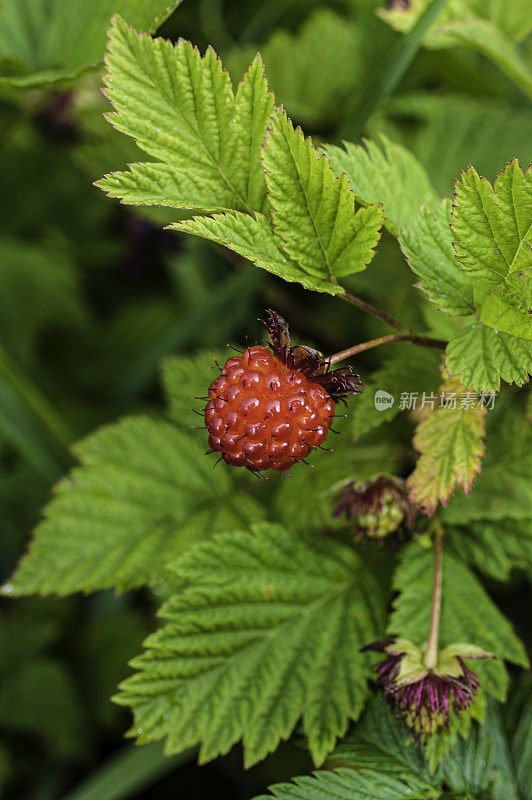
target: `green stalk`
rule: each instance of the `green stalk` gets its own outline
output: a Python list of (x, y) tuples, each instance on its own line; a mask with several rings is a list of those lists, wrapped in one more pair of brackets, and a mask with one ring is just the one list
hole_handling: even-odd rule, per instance
[(438, 519), (434, 523), (434, 573), (433, 592), (430, 625), (425, 652), (424, 662), (426, 667), (433, 668), (436, 666), (438, 658), (438, 646), (441, 605), (442, 583), (443, 538), (443, 529)]
[(358, 141), (365, 129), (368, 120), (393, 92), (408, 69), (419, 49), (425, 36), (446, 4), (447, 0), (433, 0), (409, 33), (400, 36), (393, 47), (383, 69), (374, 83), (370, 87), (363, 100), (344, 121), (340, 130), (340, 138), (350, 141)]

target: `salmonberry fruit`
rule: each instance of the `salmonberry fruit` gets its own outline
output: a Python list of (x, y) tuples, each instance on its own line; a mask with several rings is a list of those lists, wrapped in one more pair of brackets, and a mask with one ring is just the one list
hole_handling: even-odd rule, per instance
[(248, 347), (241, 355), (229, 358), (208, 391), (209, 399), (204, 412), (211, 450), (220, 452), (225, 462), (230, 465), (245, 467), (253, 471), (272, 469), (284, 471), (307, 456), (315, 447), (324, 444), (335, 414), (335, 400), (343, 399), (351, 393), (360, 391), (360, 379), (348, 367), (331, 371), (326, 361), (315, 351), (302, 347), (292, 347), (284, 320), (270, 310), (268, 326), (272, 340), (272, 345)]

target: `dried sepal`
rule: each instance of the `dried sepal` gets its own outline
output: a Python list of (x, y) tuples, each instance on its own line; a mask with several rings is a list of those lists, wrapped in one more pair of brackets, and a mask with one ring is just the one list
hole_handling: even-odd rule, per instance
[(271, 309), (267, 309), (268, 319), (265, 323), (271, 339), (271, 348), (276, 357), (290, 369), (295, 369), (301, 371), (309, 381), (317, 383), (324, 387), (328, 393), (335, 402), (343, 401), (352, 394), (361, 393), (364, 386), (359, 375), (349, 366), (332, 369), (329, 361), (318, 351), (310, 347), (299, 345), (292, 345), (287, 323), (278, 313)]

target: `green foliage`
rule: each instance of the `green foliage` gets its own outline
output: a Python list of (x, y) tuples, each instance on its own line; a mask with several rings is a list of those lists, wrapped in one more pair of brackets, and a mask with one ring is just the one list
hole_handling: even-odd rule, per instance
[(382, 208), (377, 204), (361, 208), (355, 214), (355, 199), (345, 175), (335, 179), (325, 157), (317, 154), (309, 139), (305, 139), (300, 129), (295, 130), (283, 111), (277, 111), (266, 139), (262, 154), (269, 197), (272, 206), (275, 231), (288, 255), (296, 261), (304, 272), (331, 281), (336, 278), (364, 269), (372, 259), (378, 241), (383, 220)]
[(437, 206), (424, 205), (413, 218), (411, 225), (402, 230), (399, 239), (402, 251), (412, 270), (421, 278), (418, 287), (426, 293), (429, 300), (437, 305), (438, 310), (454, 316), (467, 316), (475, 312), (472, 282), (463, 273), (455, 257), (449, 232), (449, 225), (451, 221), (451, 203), (445, 199)]
[(487, 180), (480, 177), (472, 167), (462, 174), (461, 179), (456, 182), (455, 187), (451, 229), (457, 240), (454, 245), (458, 260), (468, 275), (498, 286), (514, 274), (532, 268), (532, 168), (523, 173), (515, 159), (497, 176), (493, 188)]
[(116, 110), (107, 116), (115, 128), (135, 139), (139, 147), (157, 161), (133, 164), (127, 172), (112, 173), (96, 184), (112, 197), (117, 197), (128, 204), (155, 205), (210, 211), (225, 209), (262, 211), (267, 205), (264, 177), (259, 161), (259, 149), (273, 109), (273, 96), (268, 92), (260, 57), (254, 60), (234, 96), (229, 77), (211, 48), (203, 57), (190, 43), (182, 40), (176, 45), (138, 33), (116, 16), (110, 31), (109, 50), (106, 60), (106, 94)]
[(457, 495), (453, 497), (443, 513), (444, 519), (453, 524), (465, 524), (482, 520), (501, 522), (507, 519), (512, 524), (520, 522), (525, 526), (532, 520), (532, 495), (530, 483), (530, 472), (532, 468), (532, 438), (529, 421), (524, 415), (524, 410), (520, 402), (500, 398), (487, 415), (486, 456), (483, 462), (482, 469), (468, 499)]
[[(457, 484), (468, 495), (481, 468), (481, 459), (485, 452), (484, 443), (486, 410), (477, 400), (469, 407), (457, 402), (455, 408), (444, 406), (430, 411), (429, 416), (417, 426), (413, 440), (413, 445), (420, 453), (416, 466), (407, 483), (411, 500), (427, 515), (433, 515), (439, 502), (446, 506)], [(450, 379), (443, 384), (440, 390), (441, 396), (460, 395), (464, 389), (456, 379)]]
[[(475, 667), (485, 691), (500, 700), (505, 700), (508, 687), (508, 675), (503, 664), (505, 660), (525, 666), (528, 662), (523, 646), (508, 621), (497, 608), (473, 573), (452, 555), (445, 552), (443, 559), (442, 597), (440, 632), (440, 646), (444, 647), (454, 642), (472, 642), (497, 656), (497, 660), (480, 662)], [(399, 566), (394, 577), (394, 588), (399, 592), (388, 626), (389, 634), (408, 638), (421, 647), (424, 643), (429, 629), (434, 557), (431, 550), (414, 542), (403, 548)]]
[(38, 527), (28, 553), (22, 561), (9, 589), (20, 595), (34, 592), (65, 594), (114, 586), (121, 590), (157, 582), (165, 578), (167, 564), (192, 542), (262, 517), (261, 506), (247, 495), (236, 493), (227, 470), (212, 474), (212, 465), (202, 454), (194, 438), (165, 421), (136, 416), (106, 427), (75, 446), (75, 453), (82, 464), (57, 486), (56, 495), (47, 508), (45, 519)]
[(385, 776), (371, 770), (365, 771), (361, 774), (349, 769), (340, 769), (333, 772), (317, 772), (312, 776), (304, 776), (296, 779), (290, 784), (281, 784), (270, 787), (271, 795), (260, 796), (255, 800), (266, 800), (272, 796), (281, 800), (327, 800), (331, 798), (340, 797), (346, 800), (372, 800), (377, 797), (389, 800), (408, 800), (412, 797), (415, 790), (417, 800), (429, 800), (438, 796), (431, 789), (421, 790), (416, 782), (409, 779), (404, 780)]
[(282, 250), (282, 239), (277, 236), (264, 216), (258, 215), (252, 216), (237, 212), (229, 212), (222, 214), (217, 214), (212, 217), (196, 217), (189, 221), (172, 225), (172, 229), (193, 234), (225, 246), (269, 272), (289, 282), (299, 282), (306, 288), (331, 294), (340, 293), (343, 289), (329, 280), (325, 260), (323, 257), (322, 271), (323, 275), (319, 275), (319, 266), (313, 273), (301, 268), (300, 264), (290, 258), (289, 253)]
[(263, 758), (291, 733), (300, 716), (314, 761), (321, 763), (351, 719), (360, 715), (367, 692), (368, 660), (359, 650), (379, 633), (383, 621), (379, 589), (371, 574), (351, 549), (330, 539), (302, 536), (270, 524), (252, 525), (252, 532), (221, 535), (188, 551), (175, 566), (176, 574), (186, 585), (162, 607), (163, 626), (147, 641), (147, 652), (133, 661), (139, 672), (123, 684), (119, 702), (132, 706), (136, 718), (131, 732), (142, 742), (167, 736), (167, 752), (177, 752), (199, 742), (201, 762), (226, 752), (242, 737), (247, 766)]
[(484, 520), (477, 522), (471, 522), (467, 526), (452, 528), (448, 531), (449, 546), (461, 561), (469, 563), (474, 569), (500, 581), (509, 581), (512, 576), (512, 569), (532, 570), (532, 526), (529, 520), (506, 519), (495, 521)]
[[(528, 96), (532, 96), (532, 78), (526, 62), (514, 44), (525, 39), (532, 25), (526, 0), (513, 0), (509, 4), (499, 0), (487, 4), (479, 0), (455, 0), (448, 3), (438, 18), (437, 23), (427, 35), (425, 41), (426, 46), (433, 48), (450, 47), (462, 44), (484, 55), (490, 59), (518, 85)], [(410, 30), (429, 4), (430, 0), (414, 0), (406, 10), (400, 7), (379, 11), (380, 16), (397, 29), (406, 33)]]
[(96, 6), (89, 0), (73, 0), (67, 3), (57, 0), (4, 0), (0, 9), (0, 84), (28, 88), (76, 78), (82, 71), (98, 65), (104, 53), (107, 27), (114, 12), (122, 14), (134, 25), (154, 31), (174, 10), (181, 0), (100, 0)]
[(409, 225), (417, 212), (424, 203), (430, 209), (437, 204), (438, 198), (423, 167), (407, 149), (393, 142), (385, 136), (381, 136), (380, 146), (374, 142), (364, 140), (364, 146), (345, 143), (344, 148), (330, 145), (326, 147), (327, 158), (335, 175), (340, 176), (345, 173), (349, 179), (354, 193), (365, 202), (382, 202), (385, 210), (387, 228), (397, 236), (399, 229)]

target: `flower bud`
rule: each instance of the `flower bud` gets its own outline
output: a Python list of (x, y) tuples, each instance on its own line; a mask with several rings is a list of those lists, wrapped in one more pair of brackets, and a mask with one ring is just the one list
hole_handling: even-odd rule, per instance
[(414, 507), (410, 504), (406, 490), (404, 481), (393, 476), (382, 475), (365, 483), (353, 480), (343, 486), (336, 499), (337, 504), (333, 513), (335, 517), (345, 516), (354, 523), (353, 531), (358, 539), (364, 536), (372, 538), (382, 539), (402, 526), (408, 528), (412, 527), (416, 513)]

